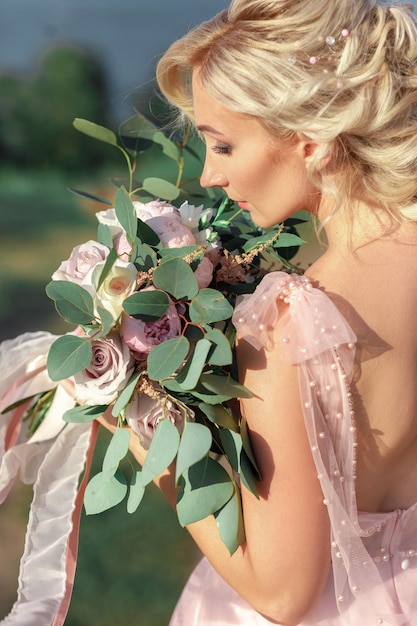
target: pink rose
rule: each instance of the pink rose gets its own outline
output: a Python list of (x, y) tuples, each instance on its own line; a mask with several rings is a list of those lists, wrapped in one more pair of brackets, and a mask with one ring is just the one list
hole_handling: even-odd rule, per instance
[(153, 347), (167, 340), (178, 336), (181, 332), (181, 322), (176, 307), (172, 304), (164, 315), (156, 321), (150, 322), (145, 322), (139, 319), (134, 318), (124, 313), (122, 319), (120, 330), (120, 334), (124, 342), (132, 351), (137, 359), (141, 360), (145, 359)]
[(148, 226), (154, 230), (159, 237), (164, 247), (169, 248), (180, 248), (186, 246), (191, 246), (196, 244), (194, 236), (189, 228), (182, 223), (180, 211), (168, 203), (157, 201), (153, 201), (145, 204), (138, 202), (133, 203), (136, 211), (137, 217), (148, 224)]
[[(142, 203), (137, 201), (133, 202), (137, 217), (148, 224), (158, 235), (164, 247), (170, 248), (196, 245), (196, 240), (191, 230), (182, 220), (180, 211), (172, 205), (166, 202), (157, 200), (146, 203)], [(99, 222), (107, 225), (110, 229), (118, 255), (123, 259), (126, 259), (126, 255), (130, 255), (131, 251), (130, 247), (126, 240), (123, 230), (118, 220), (114, 209), (109, 209), (97, 213), (96, 216)]]
[[(159, 423), (162, 419), (169, 419), (177, 428), (181, 435), (184, 427), (184, 420), (193, 421), (194, 417), (194, 413), (190, 408), (183, 405), (179, 406), (170, 398), (162, 392), (159, 398), (154, 398), (144, 393), (136, 394), (131, 402), (127, 405), (125, 415), (127, 422), (132, 429), (138, 436), (144, 449), (148, 449), (156, 429)], [(156, 391), (161, 390), (159, 386), (155, 386)]]
[(119, 258), (126, 262), (130, 262), (130, 257), (132, 250), (132, 248), (127, 239), (125, 231), (120, 231), (114, 239), (113, 244)]
[(169, 248), (181, 248), (187, 246), (193, 246), (196, 244), (194, 236), (188, 228), (182, 224), (181, 220), (178, 214), (174, 213), (170, 215), (161, 216), (153, 218), (148, 221), (148, 225), (157, 233), (164, 247)]
[(75, 387), (75, 393), (77, 401), (93, 406), (109, 404), (115, 400), (118, 394), (126, 385), (133, 371), (134, 361), (127, 347), (116, 333), (110, 333), (109, 336), (91, 341), (93, 355), (90, 365), (73, 376)]
[(52, 280), (65, 280), (81, 284), (85, 278), (93, 269), (99, 263), (105, 261), (109, 253), (109, 249), (101, 243), (91, 240), (87, 242), (79, 245), (73, 249), (69, 258), (61, 263), (60, 267), (56, 270), (52, 276)]
[(205, 255), (202, 260), (199, 264), (194, 273), (196, 279), (198, 284), (199, 289), (203, 289), (209, 286), (212, 280), (213, 274), (213, 265), (209, 259)]
[(149, 202), (143, 203), (138, 201), (134, 201), (133, 204), (135, 208), (137, 216), (144, 221), (148, 221), (150, 218), (176, 212), (177, 210), (173, 205), (167, 202), (159, 200), (153, 200)]

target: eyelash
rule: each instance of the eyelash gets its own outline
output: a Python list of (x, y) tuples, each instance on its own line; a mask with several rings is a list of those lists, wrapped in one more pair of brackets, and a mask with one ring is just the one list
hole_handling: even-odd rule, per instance
[(214, 145), (213, 147), (212, 145), (212, 150), (217, 154), (225, 155), (230, 154), (231, 150), (229, 146), (224, 146)]

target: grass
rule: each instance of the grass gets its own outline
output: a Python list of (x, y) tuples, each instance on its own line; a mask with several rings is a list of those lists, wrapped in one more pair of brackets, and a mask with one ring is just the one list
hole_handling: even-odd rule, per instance
[[(156, 488), (148, 491), (137, 513), (129, 515), (122, 504), (112, 510), (97, 516), (83, 516), (81, 524), (79, 559), (72, 602), (65, 626), (167, 626), (171, 612), (198, 555), (186, 531), (180, 528), (172, 511)], [(94, 182), (89, 179), (88, 187), (81, 181), (68, 180), (68, 175), (55, 173), (24, 173), (2, 171), (0, 179), (0, 340), (11, 338), (25, 331), (46, 330), (59, 333), (70, 330), (59, 318), (44, 291), (52, 273), (69, 254), (75, 245), (96, 236), (96, 222), (92, 213), (99, 207), (81, 201), (67, 191), (67, 186), (92, 189)], [(0, 577), (0, 616), (6, 615), (14, 600), (17, 583), (18, 560), (22, 549), (31, 489), (16, 484), (9, 499), (0, 509), (0, 550), (2, 565)], [(93, 473), (97, 471), (105, 449), (107, 433), (102, 432), (96, 452)], [(98, 188), (105, 179), (105, 175), (98, 177)], [(97, 189), (98, 195), (107, 195), (105, 189)]]

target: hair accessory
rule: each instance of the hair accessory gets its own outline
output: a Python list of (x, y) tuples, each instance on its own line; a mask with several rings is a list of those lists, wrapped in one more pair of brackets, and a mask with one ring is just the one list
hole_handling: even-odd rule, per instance
[[(333, 55), (337, 53), (339, 47), (344, 41), (349, 36), (350, 32), (347, 28), (343, 28), (337, 36), (329, 35), (325, 37), (320, 37), (319, 41), (326, 45), (328, 50), (328, 54), (313, 54), (311, 55), (307, 53), (308, 63), (313, 66), (319, 64), (321, 60), (327, 62), (327, 64), (331, 64), (333, 60)], [(294, 44), (295, 52), (288, 55), (287, 59), (289, 64), (296, 64), (298, 59), (296, 53), (300, 49), (301, 45), (299, 39)], [(337, 83), (337, 88), (342, 88), (344, 84), (340, 79)], [(330, 71), (326, 68), (322, 69), (326, 74)]]

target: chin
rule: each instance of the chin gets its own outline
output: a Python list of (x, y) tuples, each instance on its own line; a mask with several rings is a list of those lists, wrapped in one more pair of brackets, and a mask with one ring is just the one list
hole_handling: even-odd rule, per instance
[(261, 216), (259, 219), (251, 213), (251, 218), (254, 224), (259, 227), (266, 230), (267, 229), (278, 226), (278, 222), (264, 219), (263, 220)]

